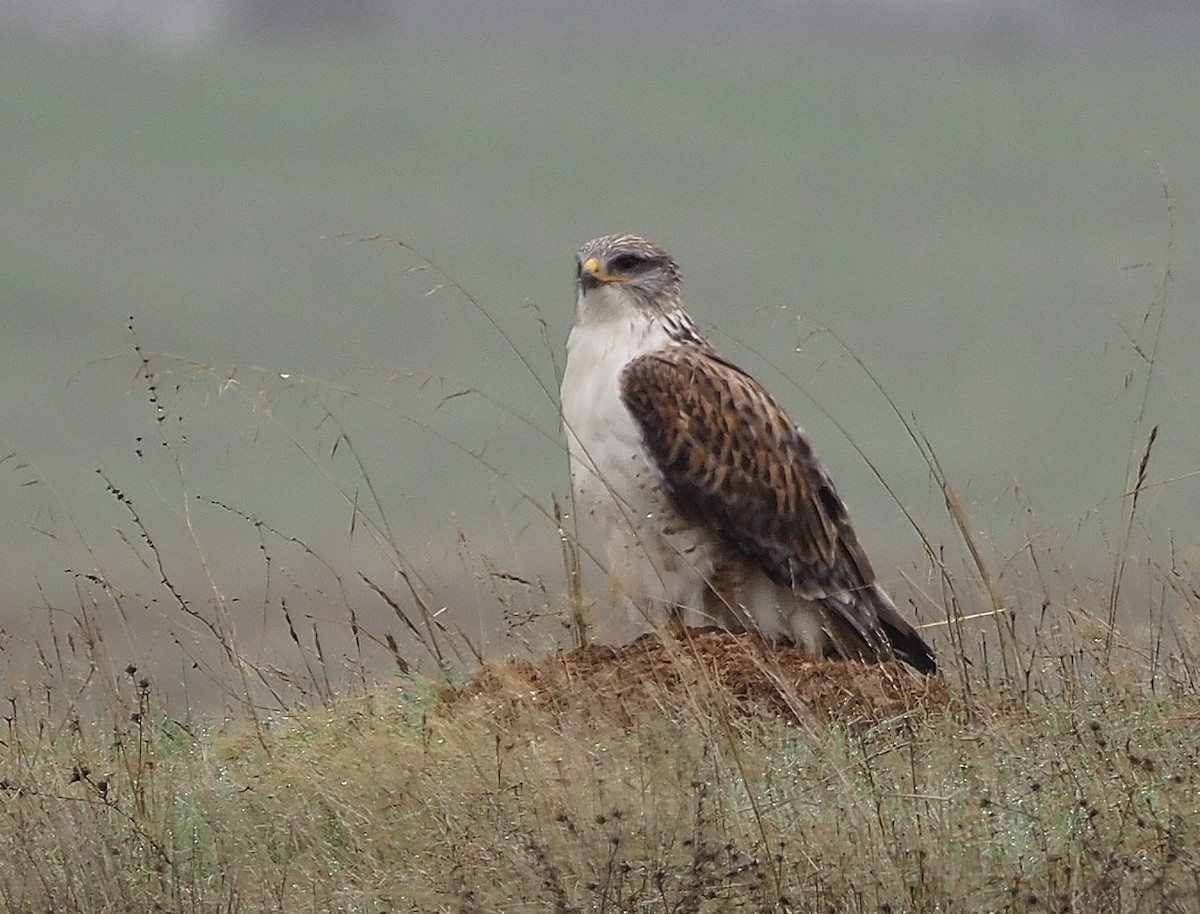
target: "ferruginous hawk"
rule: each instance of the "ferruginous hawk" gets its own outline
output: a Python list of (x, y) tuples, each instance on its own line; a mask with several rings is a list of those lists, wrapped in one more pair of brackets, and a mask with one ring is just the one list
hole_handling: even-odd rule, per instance
[(684, 309), (678, 264), (658, 246), (634, 235), (616, 234), (589, 241), (576, 255), (576, 313), (569, 339), (561, 395), (576, 506), (603, 539), (612, 596), (657, 629), (676, 617), (685, 625), (718, 625), (800, 645), (813, 655), (872, 660), (899, 658), (925, 674), (937, 670), (933, 653), (880, 586), (853, 529), (845, 507), (804, 432), (756, 380), (714, 351)]

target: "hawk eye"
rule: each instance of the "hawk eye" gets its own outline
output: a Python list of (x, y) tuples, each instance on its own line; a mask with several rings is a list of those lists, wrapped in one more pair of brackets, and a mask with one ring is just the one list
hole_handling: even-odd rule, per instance
[(643, 261), (639, 256), (632, 254), (623, 254), (613, 259), (611, 263), (611, 269), (616, 272), (623, 273), (628, 273), (637, 269)]

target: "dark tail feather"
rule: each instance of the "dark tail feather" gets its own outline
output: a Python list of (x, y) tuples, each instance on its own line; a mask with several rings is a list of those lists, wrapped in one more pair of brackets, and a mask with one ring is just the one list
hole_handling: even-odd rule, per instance
[(931, 648), (908, 623), (900, 618), (900, 627), (881, 619), (882, 626), (896, 656), (923, 674), (933, 674), (937, 672), (937, 663)]
[(916, 630), (901, 616), (888, 595), (876, 584), (859, 592), (859, 600), (847, 602), (844, 593), (818, 600), (824, 611), (826, 629), (838, 653), (846, 658), (878, 661), (898, 658), (923, 674), (937, 673), (937, 663), (932, 650)]

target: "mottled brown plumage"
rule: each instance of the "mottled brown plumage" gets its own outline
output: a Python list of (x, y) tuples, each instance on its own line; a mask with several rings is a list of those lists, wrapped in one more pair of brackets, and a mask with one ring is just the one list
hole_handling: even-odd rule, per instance
[[(709, 347), (670, 347), (630, 360), (619, 378), (622, 399), (643, 430), (645, 443), (662, 470), (668, 492), (678, 512), (690, 521), (713, 529), (734, 553), (725, 565), (749, 558), (774, 582), (804, 600), (827, 603), (824, 622), (840, 653), (856, 656), (889, 656), (894, 652), (923, 671), (934, 670), (932, 652), (890, 604), (874, 599), (875, 576), (826, 469), (816, 458), (806, 436), (762, 385)], [(736, 600), (736, 595), (720, 593), (719, 577), (731, 573), (720, 564), (711, 582), (721, 601)], [(733, 576), (739, 586), (745, 576)]]
[(623, 401), (642, 428), (646, 443), (662, 469), (678, 506), (733, 540), (740, 550), (761, 564), (775, 582), (790, 585), (835, 564), (839, 537), (853, 536), (836, 493), (804, 437), (770, 395), (750, 377), (709, 350), (675, 346), (639, 357), (629, 362), (619, 376)]

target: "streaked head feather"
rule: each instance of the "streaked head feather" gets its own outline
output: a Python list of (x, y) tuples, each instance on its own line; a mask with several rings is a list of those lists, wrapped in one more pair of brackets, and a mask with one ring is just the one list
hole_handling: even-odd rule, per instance
[(583, 245), (576, 255), (577, 321), (586, 322), (600, 315), (642, 312), (652, 317), (682, 310), (680, 271), (677, 262), (659, 246), (639, 236), (628, 234), (611, 234), (594, 239)]

